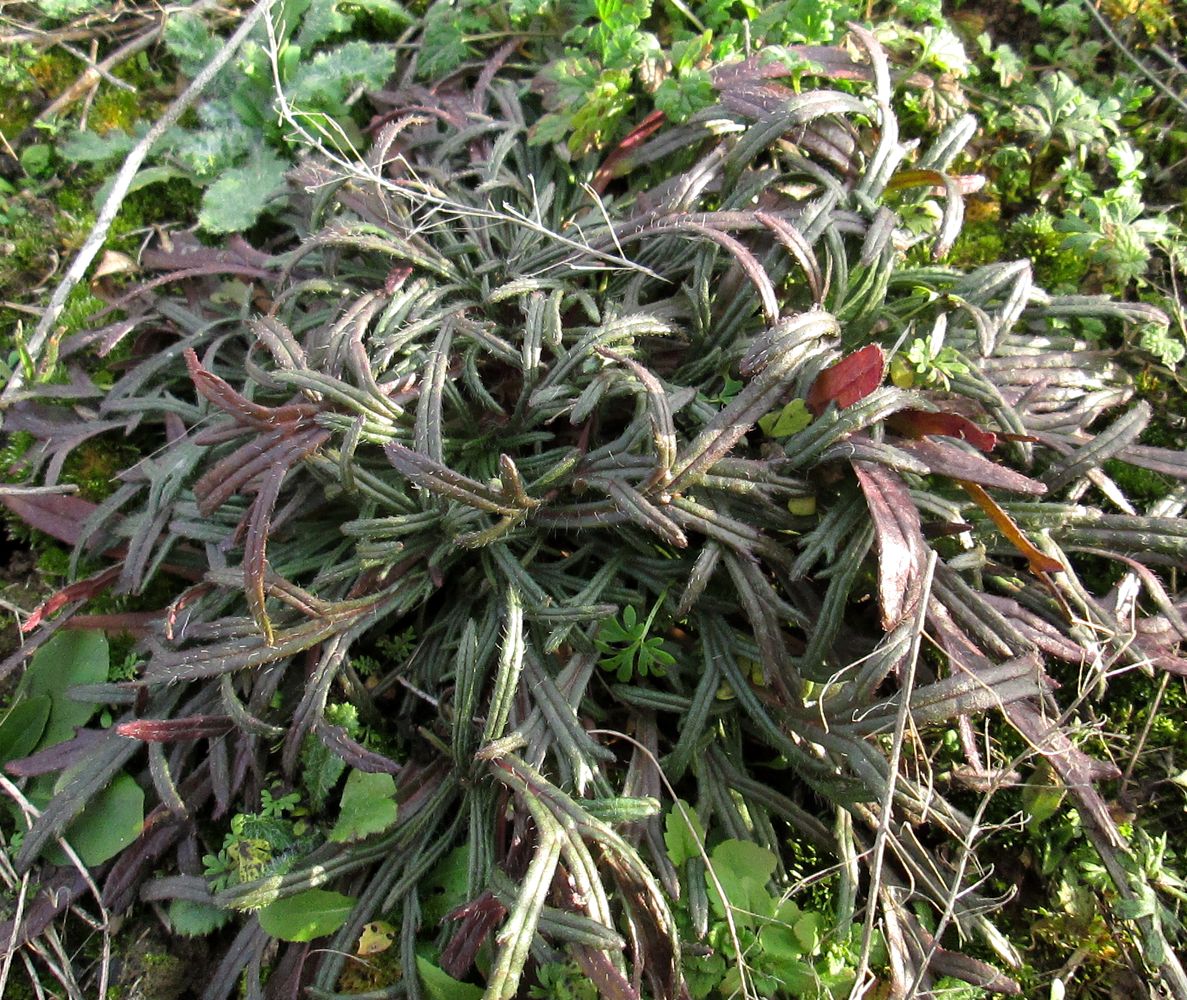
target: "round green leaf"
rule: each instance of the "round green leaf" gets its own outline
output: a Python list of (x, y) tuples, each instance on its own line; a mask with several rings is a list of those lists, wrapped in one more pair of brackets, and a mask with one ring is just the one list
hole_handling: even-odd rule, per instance
[(18, 690), (27, 698), (49, 696), (52, 700), (51, 712), (37, 748), (43, 749), (72, 737), (76, 727), (84, 726), (94, 714), (98, 704), (71, 700), (68, 695), (69, 689), (75, 686), (104, 683), (108, 677), (109, 653), (107, 639), (102, 633), (94, 631), (70, 631), (56, 633), (35, 653)]
[[(127, 773), (119, 773), (108, 786), (95, 796), (78, 817), (66, 830), (64, 837), (87, 866), (96, 866), (113, 857), (134, 841), (144, 826), (144, 791)], [(64, 864), (68, 860), (58, 846), (54, 845), (46, 849), (45, 855), (53, 864)]]
[(26, 756), (32, 752), (41, 738), (51, 711), (52, 701), (50, 697), (44, 695), (20, 700), (5, 714), (0, 722), (0, 765)]
[(310, 889), (295, 895), (277, 900), (259, 911), (260, 926), (269, 934), (282, 940), (293, 942), (307, 942), (334, 932), (346, 922), (356, 901), (353, 897), (322, 889)]

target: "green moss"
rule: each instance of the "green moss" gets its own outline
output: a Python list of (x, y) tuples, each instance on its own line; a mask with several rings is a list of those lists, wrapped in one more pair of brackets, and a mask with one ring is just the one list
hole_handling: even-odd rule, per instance
[(0, 128), (10, 141), (33, 124), (34, 119), (47, 100), (57, 96), (76, 79), (80, 72), (80, 66), (77, 60), (56, 48), (39, 55), (32, 46), (17, 46), (7, 50), (0, 58)]
[(128, 131), (144, 116), (145, 111), (138, 94), (114, 87), (106, 87), (95, 100), (88, 122), (90, 128), (101, 135), (116, 129)]
[(135, 463), (140, 456), (136, 448), (125, 443), (118, 443), (102, 437), (85, 442), (74, 450), (63, 466), (62, 481), (77, 485), (80, 496), (87, 500), (98, 503), (106, 499), (115, 490), (117, 473)]
[(118, 234), (160, 223), (173, 223), (195, 219), (201, 200), (201, 190), (184, 178), (176, 178), (133, 193), (126, 199), (119, 218)]
[(1004, 244), (1005, 257), (1018, 259), (1027, 258), (1032, 262), (1036, 283), (1051, 291), (1074, 292), (1078, 290), (1087, 272), (1087, 265), (1083, 254), (1063, 247), (1065, 234), (1055, 230), (1055, 218), (1050, 213), (1041, 210), (1017, 219), (1008, 227)]
[(1171, 489), (1171, 484), (1167, 477), (1153, 471), (1128, 464), (1118, 460), (1110, 460), (1105, 463), (1104, 470), (1117, 484), (1128, 498), (1138, 507), (1144, 507), (1167, 496)]
[(996, 219), (986, 219), (965, 226), (950, 253), (947, 262), (952, 266), (967, 269), (971, 269), (995, 262), (1003, 259), (1003, 241), (1000, 221)]

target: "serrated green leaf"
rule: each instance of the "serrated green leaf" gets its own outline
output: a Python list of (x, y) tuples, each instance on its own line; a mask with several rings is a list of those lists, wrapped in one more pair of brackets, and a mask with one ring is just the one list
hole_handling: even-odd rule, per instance
[(245, 165), (227, 170), (204, 194), (199, 219), (201, 227), (211, 233), (226, 233), (243, 231), (255, 223), (263, 212), (272, 196), (283, 186), (288, 163), (269, 150), (257, 150)]
[(86, 163), (98, 165), (109, 163), (128, 154), (135, 142), (134, 137), (128, 133), (118, 129), (114, 129), (101, 136), (90, 130), (74, 131), (57, 145), (57, 151), (62, 158), (75, 163)]
[(356, 902), (355, 898), (331, 891), (320, 889), (310, 889), (294, 895), (274, 901), (259, 911), (259, 921), (262, 928), (270, 935), (281, 940), (293, 942), (304, 942), (333, 933), (346, 922)]
[(352, 769), (348, 777), (343, 791), (339, 818), (328, 835), (329, 840), (337, 842), (360, 840), (388, 829), (397, 819), (396, 788), (395, 781), (389, 773), (368, 773)]
[(324, 110), (335, 110), (353, 90), (359, 87), (374, 89), (381, 87), (392, 73), (395, 63), (394, 49), (390, 46), (358, 41), (352, 41), (325, 52), (318, 53), (312, 60), (300, 63), (285, 88), (289, 100), (303, 108), (310, 106)]
[(330, 792), (341, 777), (346, 768), (345, 762), (331, 751), (316, 737), (311, 736), (306, 739), (302, 752), (301, 780), (307, 792), (311, 808), (315, 811), (320, 811), (326, 803)]
[(353, 14), (342, 10), (344, 0), (313, 0), (302, 19), (300, 31), (296, 39), (296, 45), (302, 50), (307, 52), (328, 37), (348, 31), (353, 23)]
[(655, 106), (674, 122), (683, 123), (698, 111), (711, 106), (716, 102), (716, 94), (709, 72), (699, 69), (684, 71), (678, 78), (669, 78), (663, 81), (655, 93), (654, 98)]
[(249, 127), (236, 112), (230, 100), (208, 100), (197, 109), (200, 128), (179, 130), (169, 135), (167, 142), (170, 156), (199, 179), (216, 179), (218, 175), (245, 157), (259, 140), (259, 127)]
[(170, 925), (174, 933), (187, 937), (201, 937), (216, 931), (227, 923), (231, 916), (230, 911), (213, 905), (185, 899), (175, 899), (170, 902), (167, 912)]
[(719, 882), (737, 923), (742, 926), (755, 927), (775, 914), (775, 901), (765, 888), (778, 863), (772, 852), (749, 841), (727, 840), (718, 845), (711, 854), (712, 870), (716, 880), (707, 873), (706, 880), (709, 899), (715, 913), (723, 919), (726, 915), (726, 906), (715, 883)]
[(529, 144), (534, 145), (545, 145), (564, 141), (571, 130), (571, 116), (556, 112), (552, 112), (541, 116), (531, 128), (529, 134)]
[(478, 986), (456, 980), (426, 958), (418, 955), (416, 959), (417, 970), (426, 994), (432, 1000), (481, 1000), (484, 991)]
[(484, 5), (448, 0), (438, 0), (427, 11), (417, 57), (417, 72), (422, 78), (437, 79), (452, 72), (476, 53), (467, 42), (467, 37), (488, 32), (493, 26)]
[(697, 813), (690, 804), (681, 799), (669, 812), (665, 820), (664, 840), (668, 857), (676, 867), (682, 866), (688, 859), (701, 857), (701, 851), (705, 841), (705, 831)]
[(207, 64), (219, 49), (221, 43), (200, 15), (184, 11), (167, 18), (163, 34), (166, 49), (178, 62), (179, 68), (184, 75), (192, 78)]

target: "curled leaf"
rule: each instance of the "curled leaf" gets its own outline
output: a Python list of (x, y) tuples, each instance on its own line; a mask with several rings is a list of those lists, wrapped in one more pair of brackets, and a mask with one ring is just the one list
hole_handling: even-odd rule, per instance
[(984, 452), (993, 451), (998, 437), (994, 433), (983, 430), (970, 420), (957, 414), (945, 412), (932, 412), (908, 408), (892, 414), (887, 420), (888, 427), (903, 436), (918, 438), (935, 435), (955, 437), (965, 441)]
[(1039, 550), (1029, 541), (1015, 522), (979, 485), (970, 482), (958, 480), (959, 484), (988, 516), (998, 529), (1027, 559), (1031, 572), (1037, 576), (1045, 573), (1062, 571), (1062, 564)]

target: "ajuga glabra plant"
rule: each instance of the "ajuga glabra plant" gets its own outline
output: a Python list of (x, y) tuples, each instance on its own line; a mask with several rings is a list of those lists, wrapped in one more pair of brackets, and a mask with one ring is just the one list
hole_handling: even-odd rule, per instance
[[(957, 953), (953, 941), (981, 938), (1006, 967), (1019, 959), (995, 925), (972, 854), (981, 819), (924, 778), (911, 734), (951, 722), (961, 735), (965, 784), (984, 790), (996, 781), (969, 720), (1016, 732), (1069, 787), (1121, 896), (1131, 894), (1122, 841), (1093, 783), (1114, 773), (1072, 744), (1046, 665), (1066, 661), (1098, 680), (1106, 664), (1139, 662), (1182, 673), (1182, 617), (1152, 568), (1187, 557), (1179, 497), (1139, 513), (1101, 469), (1113, 457), (1183, 479), (1184, 457), (1135, 443), (1150, 414), (1107, 355), (1076, 340), (1081, 320), (1160, 324), (1158, 312), (1097, 297), (1051, 297), (1032, 284), (1028, 263), (1002, 262), (965, 274), (944, 265), (975, 179), (952, 171), (976, 124), (962, 118), (922, 145), (899, 138), (887, 61), (867, 31), (853, 28), (850, 49), (812, 51), (824, 89), (788, 89), (784, 61), (761, 54), (713, 73), (717, 103), (676, 127), (652, 119), (589, 171), (524, 138), (536, 112), (497, 61), (467, 86), (385, 90), (365, 162), (314, 156), (291, 176), (282, 239), (265, 253), (238, 239), (217, 251), (176, 239), (143, 255), (154, 276), (122, 300), (125, 318), (61, 345), (68, 381), (38, 388), (7, 413), (7, 427), (34, 435), (25, 461), (52, 484), (69, 452), (94, 434), (129, 434), (145, 451), (102, 505), (38, 494), (5, 498), (31, 524), (67, 540), (96, 572), (56, 599), (26, 653), (61, 626), (132, 629), (139, 659), (132, 679), (89, 687), (86, 696), (118, 706), (114, 723), (42, 751), (67, 776), (24, 837), (17, 864), (27, 870), (116, 775), (130, 775), (156, 799), (141, 835), (97, 876), (112, 913), (145, 898), (241, 912), (205, 995), (228, 996), (244, 969), (253, 994), (272, 933), (288, 939), (268, 980), (336, 992), (365, 928), (386, 927), (410, 997), (444, 972), (501, 1000), (524, 994), (543, 963), (573, 962), (605, 998), (686, 996), (684, 955), (703, 952), (707, 852), (722, 838), (752, 842), (782, 858), (789, 837), (841, 862), (835, 935), (866, 927), (864, 958), (881, 950), (890, 996), (955, 976), (996, 991), (1018, 991), (1007, 973)], [(158, 613), (102, 619), (77, 615), (83, 599), (107, 587), (135, 594), (160, 577), (176, 581), (178, 597)], [(220, 849), (212, 824), (233, 813), (249, 846), (284, 828), (281, 847), (205, 878), (200, 859)], [(465, 844), (464, 902), (441, 920), (425, 918), (426, 876)], [(674, 792), (693, 805), (710, 842), (675, 869), (663, 838)], [(1081, 582), (1077, 552), (1112, 561), (1136, 583), (1127, 607)], [(87, 342), (105, 349), (132, 344), (126, 374), (101, 391), (74, 360)], [(1156, 973), (1182, 977), (1155, 915), (1138, 919)], [(329, 916), (289, 930), (293, 899)], [(740, 948), (735, 986), (758, 995)], [(380, 814), (359, 811), (368, 794), (391, 802)], [(294, 822), (292, 790), (308, 803)]]

